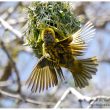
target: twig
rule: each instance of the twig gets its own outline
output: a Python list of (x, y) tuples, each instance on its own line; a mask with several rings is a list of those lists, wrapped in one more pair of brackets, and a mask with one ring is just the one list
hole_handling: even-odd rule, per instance
[(23, 18), (25, 17), (22, 17), (18, 19), (8, 19), (7, 22), (11, 25), (15, 25), (23, 23), (26, 23), (26, 19)]
[(21, 85), (20, 80), (19, 73), (16, 67), (16, 65), (9, 53), (5, 46), (3, 41), (1, 40), (0, 39), (0, 44), (2, 48), (6, 54), (10, 62), (11, 63), (14, 70), (17, 78), (18, 88), (17, 92), (19, 92), (20, 94), (21, 90)]
[(92, 99), (90, 97), (86, 97), (81, 94), (76, 90), (75, 89), (70, 87), (70, 88), (67, 89), (64, 93), (60, 99), (54, 107), (55, 109), (58, 108), (58, 107), (68, 94), (71, 93), (75, 95), (78, 99), (79, 100), (85, 100), (90, 101)]
[(23, 34), (15, 29), (4, 20), (0, 17), (0, 21), (1, 23), (5, 28), (6, 29), (7, 29), (17, 36), (18, 38), (22, 38)]
[(0, 81), (0, 87), (6, 87), (12, 85), (13, 83), (14, 82), (10, 81), (6, 80), (8, 81)]
[(8, 8), (6, 11), (7, 12), (5, 12), (0, 16), (4, 19), (7, 20), (13, 13), (14, 12), (16, 11), (18, 7), (23, 3), (19, 2), (15, 4), (17, 5), (16, 6)]
[(75, 89), (70, 87), (70, 88), (67, 89), (59, 100), (54, 107), (55, 109), (59, 107), (59, 106), (68, 94), (71, 93), (76, 96), (79, 101), (81, 101), (81, 104), (84, 100), (85, 101), (89, 103), (89, 106), (87, 106), (87, 108), (91, 108), (97, 99), (103, 99), (101, 98), (106, 99), (110, 99), (110, 97), (106, 96), (101, 96), (91, 97), (85, 96), (80, 93)]
[(99, 99), (103, 99), (110, 100), (110, 96), (97, 96), (92, 98), (91, 97), (91, 102), (89, 103), (90, 105), (86, 108), (92, 108), (92, 107), (97, 100)]
[(80, 108), (83, 108), (83, 104), (81, 103), (84, 101), (80, 100), (79, 99), (79, 104)]
[(54, 107), (55, 109), (58, 108), (58, 107), (65, 98), (70, 91), (70, 89), (67, 89), (62, 96), (59, 101), (58, 101)]
[(25, 99), (20, 96), (22, 95), (18, 94), (14, 94), (3, 90), (0, 90), (0, 94), (2, 94), (2, 95), (10, 97), (16, 99), (30, 103), (40, 105), (52, 105), (52, 106), (56, 104), (49, 102), (44, 102), (36, 101), (30, 98), (25, 98)]

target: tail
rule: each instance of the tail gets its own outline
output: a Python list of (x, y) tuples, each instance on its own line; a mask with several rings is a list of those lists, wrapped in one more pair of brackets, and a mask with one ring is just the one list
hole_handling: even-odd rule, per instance
[(85, 88), (83, 87), (88, 86), (89, 82), (88, 84), (88, 80), (92, 78), (92, 75), (95, 75), (97, 70), (97, 67), (98, 63), (96, 57), (92, 57), (94, 58), (82, 59), (84, 60), (78, 60), (76, 64), (75, 63), (75, 68), (73, 68), (71, 72), (72, 72), (74, 78), (75, 86), (81, 88)]

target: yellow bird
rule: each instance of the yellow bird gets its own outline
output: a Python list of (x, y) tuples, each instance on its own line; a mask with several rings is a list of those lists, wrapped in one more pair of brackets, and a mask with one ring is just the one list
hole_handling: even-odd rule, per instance
[(84, 26), (73, 35), (71, 35), (65, 39), (61, 40), (58, 40), (53, 29), (49, 27), (45, 28), (42, 32), (41, 37), (42, 35), (43, 45), (43, 55), (39, 60), (37, 64), (33, 70), (31, 74), (26, 83), (30, 87), (32, 92), (37, 92), (35, 91), (39, 90), (39, 92), (44, 91), (44, 89), (48, 89), (49, 87), (53, 87), (57, 85), (58, 83), (58, 75), (61, 79), (65, 80), (61, 67), (65, 67), (66, 68), (71, 72), (74, 79), (75, 85), (77, 87), (82, 88), (88, 85), (88, 79), (91, 79), (93, 74), (94, 75), (95, 75), (97, 70), (97, 64), (98, 66), (97, 59), (98, 58), (94, 57), (85, 59), (80, 59), (76, 56), (81, 56), (85, 53), (89, 43), (89, 41), (93, 39), (95, 31), (94, 27), (91, 22), (87, 22)]

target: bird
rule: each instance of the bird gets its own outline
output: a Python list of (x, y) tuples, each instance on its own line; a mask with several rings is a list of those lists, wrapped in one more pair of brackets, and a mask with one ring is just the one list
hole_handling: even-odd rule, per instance
[(30, 87), (32, 92), (36, 92), (38, 91), (40, 92), (46, 90), (44, 89), (48, 90), (51, 87), (57, 86), (58, 85), (59, 77), (61, 80), (65, 80), (65, 77), (63, 73), (62, 68), (63, 67), (69, 70), (71, 73), (73, 77), (75, 85), (75, 87), (79, 88), (83, 88), (89, 85), (89, 79), (91, 79), (93, 74), (94, 75), (95, 75), (97, 71), (98, 61), (96, 56), (90, 58), (82, 59), (77, 56), (83, 56), (86, 52), (88, 48), (88, 46), (91, 40), (94, 38), (95, 30), (93, 25), (92, 22), (89, 21), (76, 32), (72, 35), (69, 35), (65, 38), (61, 40), (60, 41), (56, 35), (55, 36), (55, 31), (50, 27), (45, 27), (47, 28), (43, 29), (41, 33), (41, 37), (43, 41), (42, 50), (43, 55), (39, 60), (28, 79), (27, 78), (26, 84)]

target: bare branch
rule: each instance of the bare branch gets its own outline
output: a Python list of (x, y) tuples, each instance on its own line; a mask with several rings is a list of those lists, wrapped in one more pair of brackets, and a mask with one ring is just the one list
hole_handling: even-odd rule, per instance
[(91, 108), (95, 102), (96, 100), (101, 99), (110, 99), (110, 96), (101, 96), (91, 97), (85, 96), (80, 93), (75, 89), (70, 87), (70, 88), (67, 89), (57, 103), (54, 107), (55, 109), (59, 107), (59, 106), (68, 94), (71, 93), (74, 95), (75, 95), (75, 96), (78, 100), (82, 102), (85, 101), (89, 103), (89, 106), (86, 108)]
[(9, 53), (5, 46), (3, 41), (1, 40), (0, 39), (0, 44), (2, 48), (6, 54), (10, 62), (11, 63), (14, 70), (17, 78), (18, 88), (17, 92), (19, 92), (20, 94), (21, 90), (21, 85), (20, 80), (19, 73), (17, 69), (16, 65)]
[(44, 102), (36, 101), (30, 98), (22, 98), (20, 94), (16, 94), (10, 93), (6, 91), (2, 90), (0, 90), (0, 92), (2, 95), (10, 97), (16, 99), (27, 102), (32, 104), (43, 105), (52, 105), (50, 106), (56, 105), (54, 103), (50, 102)]
[(98, 96), (91, 98), (91, 101), (89, 103), (91, 104), (86, 108), (92, 108), (92, 107), (97, 100), (99, 99), (103, 99), (110, 100), (110, 96)]
[(20, 38), (24, 35), (22, 33), (15, 29), (4, 20), (0, 17), (0, 21), (2, 25), (5, 29), (7, 29), (17, 36), (19, 38)]
[(9, 8), (1, 13), (1, 17), (6, 20), (13, 14), (13, 11), (14, 13), (17, 9), (22, 3), (23, 2), (16, 2), (16, 5), (12, 7)]
[(64, 93), (60, 99), (54, 107), (54, 108), (58, 108), (58, 107), (68, 94), (71, 93), (77, 97), (79, 101), (80, 100), (85, 100), (90, 101), (92, 99), (90, 97), (86, 97), (79, 93), (76, 89), (72, 88), (68, 88)]
[(7, 20), (7, 22), (11, 25), (15, 25), (23, 23), (26, 23), (26, 19), (23, 18), (25, 17), (21, 17), (18, 19), (12, 19), (12, 18)]
[(0, 87), (7, 87), (13, 84), (13, 83), (14, 82), (10, 81), (6, 80), (8, 81), (0, 81)]

